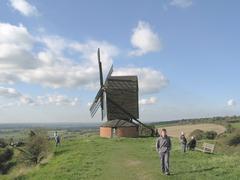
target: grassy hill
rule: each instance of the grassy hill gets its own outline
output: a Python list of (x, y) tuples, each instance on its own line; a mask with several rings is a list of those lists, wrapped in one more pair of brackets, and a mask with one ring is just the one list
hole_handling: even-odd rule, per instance
[(53, 179), (58, 180), (72, 180), (87, 179), (92, 180), (96, 179), (103, 180), (118, 180), (122, 179), (127, 180), (147, 180), (170, 179), (226, 179), (236, 179), (240, 177), (240, 156), (236, 154), (229, 156), (222, 154), (204, 154), (200, 152), (188, 152), (184, 155), (180, 150), (177, 139), (173, 139), (173, 147), (170, 160), (171, 164), (171, 171), (172, 175), (168, 177), (161, 175), (158, 155), (155, 150), (155, 138), (147, 138), (125, 139), (127, 138), (105, 139), (101, 138), (96, 135), (86, 136), (77, 137), (63, 141), (61, 147), (57, 147), (54, 151), (53, 156), (47, 161), (43, 162), (40, 166), (32, 168), (18, 167), (12, 170), (9, 175), (0, 176), (0, 179), (12, 179), (49, 180)]

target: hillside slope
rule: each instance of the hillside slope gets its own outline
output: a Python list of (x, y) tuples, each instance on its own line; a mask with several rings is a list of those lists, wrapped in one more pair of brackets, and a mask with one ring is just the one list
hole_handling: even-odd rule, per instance
[[(123, 138), (119, 139), (104, 139), (97, 136), (91, 136), (89, 137), (85, 137), (70, 139), (62, 142), (61, 147), (56, 148), (53, 157), (46, 163), (32, 170), (25, 175), (18, 176), (16, 179), (47, 180), (64, 180), (95, 179), (104, 180), (113, 179), (118, 180), (122, 179), (127, 180), (147, 180), (168, 179), (237, 179), (240, 175), (240, 157), (236, 155), (229, 156), (218, 154), (211, 155), (198, 152), (188, 152), (184, 155), (179, 149), (179, 145), (175, 138), (173, 141), (173, 149), (171, 155), (171, 171), (172, 175), (168, 177), (161, 175), (158, 155), (155, 150), (155, 138), (147, 138), (127, 139)], [(11, 175), (0, 177), (2, 179), (13, 179)]]

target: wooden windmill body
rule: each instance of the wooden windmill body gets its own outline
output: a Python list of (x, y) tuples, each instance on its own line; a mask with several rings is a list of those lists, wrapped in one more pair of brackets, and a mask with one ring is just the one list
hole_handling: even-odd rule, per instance
[(139, 118), (138, 88), (138, 80), (137, 76), (112, 76), (113, 68), (112, 66), (108, 74), (104, 83), (103, 84), (102, 64), (100, 60), (100, 51), (98, 48), (98, 58), (100, 78), (100, 88), (90, 108), (92, 118), (96, 113), (100, 106), (101, 108), (101, 112), (102, 120), (105, 119), (107, 120), (100, 127), (100, 136), (104, 137), (108, 137), (110, 138), (115, 136), (122, 137), (138, 137), (139, 133), (138, 130), (140, 125), (150, 128), (138, 120)]

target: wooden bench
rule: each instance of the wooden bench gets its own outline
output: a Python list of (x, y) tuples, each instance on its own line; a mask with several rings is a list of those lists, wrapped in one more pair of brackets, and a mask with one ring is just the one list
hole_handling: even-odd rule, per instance
[(204, 143), (203, 144), (202, 148), (195, 148), (196, 150), (206, 153), (213, 153), (214, 151), (215, 145), (214, 144)]

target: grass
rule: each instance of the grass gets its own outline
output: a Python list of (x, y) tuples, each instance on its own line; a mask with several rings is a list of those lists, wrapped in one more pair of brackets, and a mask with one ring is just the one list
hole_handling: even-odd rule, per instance
[(71, 180), (88, 179), (93, 180), (97, 179), (102, 180), (147, 180), (170, 179), (192, 179), (237, 179), (240, 175), (240, 159), (239, 155), (210, 154), (206, 154), (199, 152), (188, 152), (185, 154), (180, 151), (179, 145), (177, 139), (173, 139), (173, 150), (172, 148), (170, 163), (172, 175), (168, 177), (161, 175), (158, 155), (155, 150), (155, 138), (144, 138), (128, 139), (124, 138), (108, 139), (101, 138), (97, 136), (83, 136), (63, 141), (61, 147), (56, 148), (51, 159), (37, 167), (26, 169), (15, 169), (8, 175), (0, 176), (0, 179), (4, 179), (39, 180), (45, 179), (48, 180)]
[(240, 122), (238, 123), (231, 123), (232, 127), (235, 128), (240, 129)]

